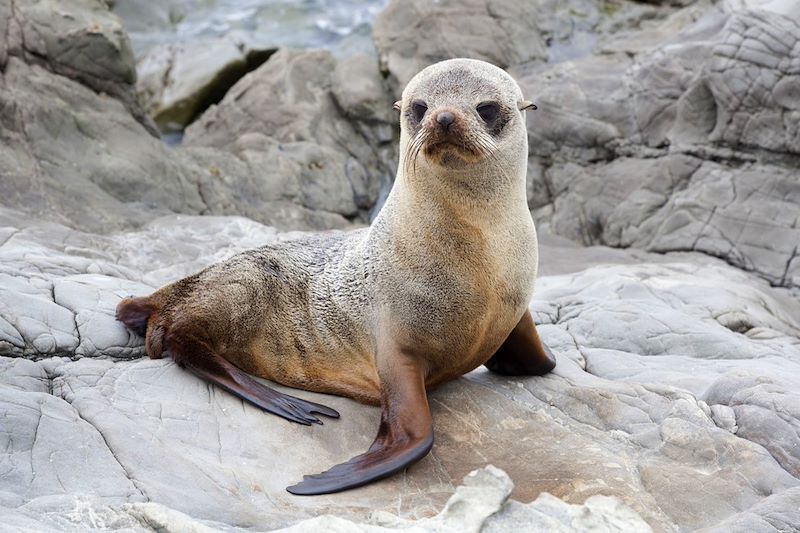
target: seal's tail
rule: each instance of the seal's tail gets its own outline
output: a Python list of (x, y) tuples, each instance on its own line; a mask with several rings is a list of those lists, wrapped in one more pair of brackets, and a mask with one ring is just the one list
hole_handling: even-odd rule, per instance
[(152, 295), (147, 297), (129, 297), (121, 300), (116, 309), (116, 318), (134, 332), (146, 339), (145, 346), (148, 356), (153, 359), (161, 358), (163, 353), (163, 344), (164, 328), (159, 326), (148, 327), (148, 323), (152, 325), (160, 306)]
[(130, 329), (141, 336), (145, 336), (148, 320), (155, 310), (155, 304), (151, 301), (150, 297), (129, 297), (122, 300), (118, 305), (116, 309), (116, 319), (124, 323)]

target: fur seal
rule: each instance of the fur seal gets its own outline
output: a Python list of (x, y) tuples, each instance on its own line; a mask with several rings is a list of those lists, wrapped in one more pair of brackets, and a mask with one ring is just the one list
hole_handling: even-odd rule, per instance
[(433, 446), (433, 428), (425, 390), (484, 365), (504, 375), (543, 375), (555, 367), (555, 358), (539, 337), (527, 305), (532, 297), (538, 262), (537, 234), (526, 201), (527, 136), (524, 111), (536, 107), (524, 100), (518, 84), (504, 71), (480, 60), (454, 59), (428, 66), (410, 81), (395, 108), (400, 111), (401, 132), (399, 170), (387, 201), (371, 227), (353, 231), (321, 233), (249, 250), (162, 288), (147, 297), (125, 299), (118, 304), (117, 318), (146, 338), (146, 353), (158, 359), (167, 351), (180, 366), (271, 413), (301, 424), (321, 423), (317, 415), (339, 417), (333, 409), (275, 391), (247, 375), (252, 374), (292, 387), (344, 396), (382, 407), (381, 423), (373, 445), (364, 453), (286, 489), (296, 495), (324, 494), (354, 488), (390, 475), (423, 458)]

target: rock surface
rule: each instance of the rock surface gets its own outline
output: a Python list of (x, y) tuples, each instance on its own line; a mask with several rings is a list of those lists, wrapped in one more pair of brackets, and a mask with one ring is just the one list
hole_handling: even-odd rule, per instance
[[(396, 117), (374, 59), (364, 55), (337, 61), (328, 51), (306, 51), (282, 49), (260, 68), (246, 76), (232, 88), (218, 105), (212, 107), (187, 129), (184, 144), (189, 147), (211, 147), (236, 151), (235, 145), (246, 143), (249, 149), (263, 153), (265, 144), (277, 143), (277, 151), (261, 157), (271, 162), (278, 158), (297, 161), (312, 173), (324, 174), (301, 187), (301, 194), (315, 194), (314, 183), (329, 189), (317, 194), (307, 207), (327, 209), (352, 217), (362, 210), (367, 211), (376, 203), (380, 188), (393, 180), (397, 150)], [(317, 205), (316, 201), (334, 204)]]
[[(395, 158), (395, 127), (389, 98), (374, 59), (359, 56), (340, 61), (326, 54), (324, 61), (329, 70), (319, 73), (318, 53), (285, 51), (265, 65), (266, 81), (278, 93), (302, 88), (325, 78), (326, 87), (312, 94), (301, 91), (294, 102), (287, 93), (285, 105), (292, 105), (274, 133), (270, 104), (263, 111), (266, 116), (242, 117), (232, 113), (227, 122), (231, 128), (216, 127), (217, 139), (225, 136), (225, 142), (215, 142), (211, 134), (187, 147), (167, 148), (154, 136), (156, 129), (134, 99), (135, 71), (127, 37), (116, 19), (99, 0), (71, 0), (55, 9), (51, 1), (24, 2), (0, 1), (0, 20), (0, 75), (0, 204), (83, 230), (102, 233), (139, 226), (155, 217), (171, 213), (200, 214), (237, 214), (286, 229), (324, 229), (350, 226), (353, 222), (366, 221), (377, 200), (379, 189), (391, 181)], [(252, 66), (265, 57), (253, 43), (237, 41), (236, 49)], [(249, 132), (235, 125), (240, 122), (263, 124)], [(172, 100), (186, 103), (184, 96), (172, 94)], [(320, 126), (320, 135), (310, 135)], [(246, 84), (237, 93), (247, 92)], [(331, 78), (338, 80), (333, 90)]]
[[(583, 505), (570, 505), (544, 492), (536, 500), (527, 505), (508, 499), (513, 484), (505, 472), (490, 465), (468, 474), (440, 513), (433, 517), (416, 520), (404, 520), (388, 512), (374, 513), (366, 523), (359, 523), (332, 515), (324, 515), (304, 520), (273, 532), (278, 533), (316, 533), (322, 531), (373, 533), (402, 530), (412, 533), (463, 533), (519, 531), (550, 531), (566, 533), (577, 530), (591, 530), (600, 533), (649, 532), (653, 530), (635, 513), (614, 497), (593, 496)], [(5, 526), (34, 529), (43, 533), (63, 530), (64, 526), (109, 527), (134, 531), (156, 530), (162, 533), (176, 533), (190, 531), (198, 533), (210, 533), (239, 530), (209, 521), (198, 521), (185, 514), (157, 503), (130, 503), (117, 508), (91, 508), (98, 503), (88, 498), (82, 501), (76, 500), (75, 512), (67, 516), (51, 513), (44, 518), (30, 515), (28, 509), (18, 510), (7, 509)]]
[(136, 77), (134, 62), (128, 37), (118, 19), (109, 13), (104, 0), (34, 0), (23, 2), (12, 0), (1, 0), (0, 7), (1, 23), (5, 28), (0, 46), (0, 67), (4, 66), (9, 56), (21, 57), (24, 61), (38, 65), (82, 83), (96, 91), (107, 93), (122, 101), (128, 110), (141, 121), (147, 121), (133, 98), (133, 87)]
[[(72, 513), (85, 523), (89, 514), (140, 502), (159, 504), (213, 527), (279, 528), (321, 513), (363, 522), (372, 510), (388, 511), (407, 521), (433, 516), (466, 473), (490, 463), (512, 474), (514, 499), (528, 503), (545, 491), (571, 504), (600, 505), (594, 495), (617, 497), (657, 531), (689, 530), (728, 523), (761, 524), (753, 531), (765, 531), (775, 509), (787, 514), (800, 503), (800, 396), (800, 299), (786, 289), (778, 289), (720, 262), (686, 254), (638, 264), (597, 266), (569, 274), (539, 278), (533, 309), (542, 334), (560, 358), (555, 373), (542, 378), (509, 379), (478, 370), (430, 393), (437, 437), (433, 454), (404, 474), (362, 489), (316, 498), (296, 498), (283, 488), (310, 471), (320, 470), (367, 447), (377, 424), (378, 411), (341, 398), (303, 393), (342, 412), (341, 420), (310, 428), (297, 426), (263, 413), (179, 369), (169, 360), (138, 359), (142, 341), (113, 320), (114, 303), (127, 294), (140, 294), (244, 248), (291, 236), (242, 218), (166, 217), (139, 231), (99, 236), (30, 221), (6, 211), (0, 254), (0, 328), (2, 419), (10, 421), (11, 433), (0, 434), (4, 476), (0, 477), (0, 498), (21, 522), (43, 510), (64, 520)], [(533, 507), (548, 510), (540, 520), (572, 520), (587, 512), (555, 511), (545, 498)], [(592, 250), (591, 263), (617, 259), (618, 251), (576, 248), (575, 262)], [(507, 514), (525, 522), (536, 512), (509, 504)], [(550, 249), (545, 238), (541, 255), (546, 269)]]
[(546, 58), (546, 45), (537, 28), (537, 12), (526, 4), (505, 0), (434, 1), (426, 0), (401, 1), (395, 0), (377, 17), (374, 28), (374, 37), (384, 67), (391, 75), (394, 88), (398, 94), (409, 80), (425, 66), (448, 58), (462, 56), (485, 60), (501, 67)]
[(738, 267), (757, 273), (775, 285), (797, 286), (800, 263), (797, 246), (800, 239), (800, 181), (797, 177), (798, 115), (795, 80), (800, 69), (800, 13), (786, 13), (780, 2), (754, 9), (726, 11), (728, 4), (703, 11), (693, 6), (694, 18), (679, 12), (666, 26), (660, 42), (646, 46), (642, 34), (625, 34), (604, 46), (605, 54), (544, 68), (531, 65), (511, 69), (541, 109), (529, 122), (532, 207), (540, 209), (540, 219), (550, 221), (554, 232), (586, 244), (599, 243), (659, 252), (693, 250), (721, 258)]
[[(800, 207), (798, 102), (800, 7), (792, 1), (612, 3), (541, 1), (524, 13), (509, 2), (393, 2), (375, 29), (386, 80), (371, 56), (337, 59), (327, 52), (283, 49), (245, 77), (188, 129), (185, 147), (165, 148), (135, 100), (133, 61), (126, 35), (101, 0), (0, 0), (0, 421), (0, 530), (253, 531), (266, 529), (376, 531), (386, 528), (500, 531), (534, 527), (551, 530), (800, 531)], [(144, 293), (240, 250), (294, 235), (260, 223), (287, 229), (344, 227), (366, 220), (392, 176), (396, 142), (391, 93), (424, 62), (472, 54), (508, 66), (541, 109), (530, 117), (529, 203), (542, 227), (542, 268), (532, 308), (544, 339), (559, 356), (556, 372), (542, 378), (508, 379), (477, 370), (430, 393), (437, 440), (432, 454), (401, 475), (354, 491), (314, 498), (293, 498), (283, 487), (364, 450), (378, 425), (378, 411), (341, 398), (299, 393), (340, 410), (343, 419), (318, 427), (299, 427), (261, 412), (164, 361), (143, 360), (142, 340), (113, 320), (113, 309), (122, 296)], [(491, 463), (508, 473), (482, 469), (457, 489), (464, 476)]]
[(245, 42), (237, 42), (233, 37), (217, 39), (207, 39), (185, 44), (167, 44), (152, 48), (137, 64), (138, 77), (137, 92), (148, 113), (163, 131), (181, 131), (206, 108), (222, 99), (225, 94), (243, 75), (259, 66), (275, 51), (274, 47), (253, 45)]

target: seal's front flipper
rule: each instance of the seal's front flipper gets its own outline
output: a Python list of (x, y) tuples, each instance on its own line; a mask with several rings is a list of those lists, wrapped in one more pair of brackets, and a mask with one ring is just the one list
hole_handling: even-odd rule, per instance
[(432, 421), (425, 391), (424, 368), (420, 360), (412, 356), (397, 352), (385, 355), (386, 367), (379, 370), (383, 386), (382, 413), (380, 428), (377, 436), (368, 451), (317, 475), (305, 476), (302, 482), (287, 488), (290, 493), (297, 495), (312, 495), (332, 493), (358, 487), (389, 476), (413, 464), (428, 454), (433, 445), (433, 434)]
[(549, 347), (541, 341), (529, 310), (526, 310), (525, 314), (500, 348), (485, 365), (489, 370), (502, 375), (533, 375), (537, 376), (547, 374), (556, 366), (556, 359)]
[(306, 425), (313, 423), (323, 424), (313, 413), (334, 418), (340, 417), (338, 412), (326, 406), (281, 393), (257, 381), (228, 361), (207, 348), (201, 343), (182, 343), (179, 347), (172, 343), (169, 350), (177, 363), (196, 375), (222, 388), (264, 410), (290, 421)]

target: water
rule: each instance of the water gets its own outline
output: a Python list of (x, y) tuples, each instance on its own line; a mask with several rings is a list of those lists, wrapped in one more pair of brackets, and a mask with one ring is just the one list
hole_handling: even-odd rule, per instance
[(387, 4), (389, 0), (163, 0), (157, 3), (150, 0), (115, 0), (112, 10), (121, 17), (130, 36), (136, 57), (140, 58), (156, 44), (185, 42), (200, 38), (221, 37), (232, 32), (243, 32), (257, 42), (283, 47), (310, 48), (327, 48), (340, 57), (360, 53), (376, 54), (371, 39), (371, 25), (377, 15)]

